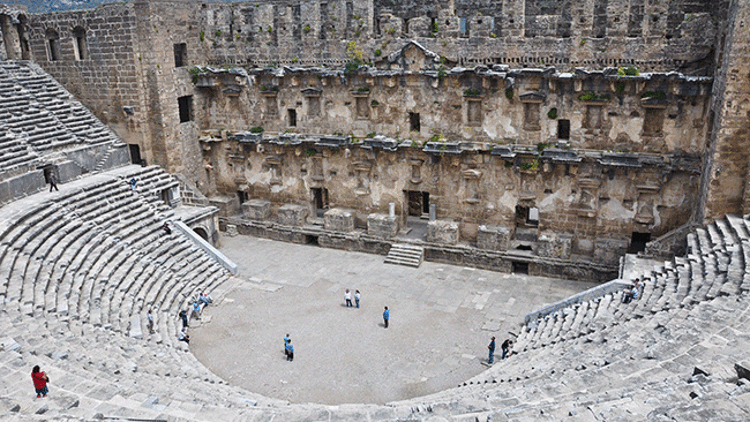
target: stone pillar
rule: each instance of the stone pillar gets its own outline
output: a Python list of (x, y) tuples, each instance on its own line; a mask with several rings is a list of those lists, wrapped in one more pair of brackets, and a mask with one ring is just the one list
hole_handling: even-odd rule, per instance
[(429, 209), (429, 221), (435, 221), (436, 219), (436, 205), (434, 204), (430, 204)]
[(492, 225), (482, 225), (478, 227), (477, 234), (477, 247), (480, 249), (501, 251), (509, 249), (510, 237), (510, 229), (504, 226)]
[(395, 216), (395, 203), (389, 203), (389, 216), (390, 218), (394, 218)]

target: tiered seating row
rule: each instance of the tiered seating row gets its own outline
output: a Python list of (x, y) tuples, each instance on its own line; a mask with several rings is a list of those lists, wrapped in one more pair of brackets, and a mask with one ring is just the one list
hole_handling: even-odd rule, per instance
[(548, 346), (563, 341), (577, 338), (635, 318), (640, 318), (666, 310), (689, 307), (722, 295), (734, 295), (750, 290), (750, 269), (746, 265), (750, 260), (750, 231), (747, 220), (732, 216), (728, 216), (688, 235), (688, 252), (685, 258), (677, 257), (643, 276), (645, 283), (641, 299), (629, 303), (623, 303), (623, 292), (612, 294), (560, 310), (524, 327), (514, 347), (516, 352)]

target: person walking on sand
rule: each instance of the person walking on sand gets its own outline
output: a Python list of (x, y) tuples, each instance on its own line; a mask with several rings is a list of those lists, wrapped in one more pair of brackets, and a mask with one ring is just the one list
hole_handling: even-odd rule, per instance
[(384, 328), (388, 328), (389, 326), (389, 310), (387, 306), (385, 306), (383, 314), (384, 326)]
[(38, 398), (42, 398), (46, 397), (48, 393), (48, 389), (47, 384), (49, 381), (49, 379), (45, 372), (41, 371), (39, 366), (37, 365), (33, 367), (31, 375), (36, 393)]
[(287, 361), (293, 361), (294, 357), (294, 348), (291, 342), (291, 340), (288, 340), (290, 341), (286, 344), (285, 348), (287, 356)]
[(488, 362), (489, 364), (493, 364), (494, 360), (494, 354), (496, 345), (495, 340), (495, 336), (491, 337), (491, 341), (488, 346), (489, 351)]

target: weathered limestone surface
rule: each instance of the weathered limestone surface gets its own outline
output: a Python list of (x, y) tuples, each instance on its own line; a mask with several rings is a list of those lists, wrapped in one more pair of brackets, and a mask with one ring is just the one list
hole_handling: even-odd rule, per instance
[(479, 249), (494, 250), (506, 250), (509, 248), (511, 236), (510, 230), (506, 227), (497, 225), (479, 225), (477, 233), (477, 246)]
[[(571, 250), (572, 250), (573, 236), (564, 234), (544, 233), (539, 235), (539, 240), (537, 248), (537, 255), (544, 257), (552, 257), (566, 259), (570, 258)], [(612, 262), (610, 261), (602, 261), (605, 262)]]
[(309, 214), (309, 210), (306, 206), (295, 204), (286, 204), (278, 208), (277, 215), (278, 213), (278, 222), (283, 225), (294, 226), (301, 226), (307, 224), (307, 218)]
[(367, 220), (367, 234), (379, 238), (390, 239), (398, 235), (399, 226), (397, 217), (391, 217), (387, 214), (379, 213), (373, 213), (368, 215)]
[(251, 220), (267, 220), (271, 218), (271, 205), (269, 201), (260, 199), (252, 199), (242, 204), (243, 214), (244, 217)]
[(324, 226), (326, 230), (330, 230), (345, 233), (353, 231), (355, 227), (354, 222), (354, 213), (350, 210), (334, 208), (329, 210), (324, 213)]
[(435, 220), (428, 223), (427, 228), (426, 240), (429, 242), (433, 242), (451, 245), (457, 244), (459, 240), (459, 227), (457, 223), (453, 221), (439, 220)]

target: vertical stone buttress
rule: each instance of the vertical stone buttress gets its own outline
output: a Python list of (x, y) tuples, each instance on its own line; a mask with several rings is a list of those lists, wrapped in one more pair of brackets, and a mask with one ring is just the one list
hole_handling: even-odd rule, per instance
[(747, 62), (750, 52), (750, 3), (744, 0), (731, 0), (728, 7), (724, 30), (720, 32), (717, 42), (718, 49), (711, 112), (713, 119), (712, 129), (708, 143), (702, 183), (702, 191), (704, 198), (703, 215), (699, 215), (698, 221), (710, 222), (728, 213), (740, 214), (750, 212), (750, 193), (748, 169), (748, 151), (750, 147), (750, 101), (747, 97), (750, 90), (750, 67)]

